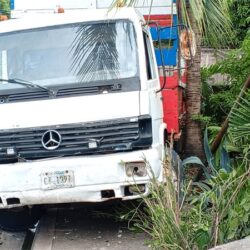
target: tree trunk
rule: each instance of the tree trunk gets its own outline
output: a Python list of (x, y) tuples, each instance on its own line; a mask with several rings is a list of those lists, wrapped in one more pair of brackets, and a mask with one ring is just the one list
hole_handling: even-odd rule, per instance
[(191, 62), (189, 62), (188, 69), (187, 85), (186, 94), (186, 103), (187, 111), (186, 122), (185, 137), (184, 148), (185, 156), (197, 156), (204, 160), (203, 141), (203, 137), (201, 133), (200, 122), (193, 120), (193, 117), (200, 114), (201, 104), (201, 76), (200, 72), (201, 54), (201, 35), (198, 30), (192, 11), (188, 7), (188, 12), (190, 20), (190, 24), (195, 34), (196, 41), (197, 47), (196, 54)]

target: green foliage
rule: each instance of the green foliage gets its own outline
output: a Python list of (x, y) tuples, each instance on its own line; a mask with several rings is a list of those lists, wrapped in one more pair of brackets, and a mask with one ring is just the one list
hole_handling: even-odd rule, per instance
[(150, 241), (152, 249), (191, 249), (187, 240), (186, 232), (182, 229), (183, 223), (180, 223), (180, 216), (178, 208), (178, 203), (175, 197), (174, 186), (169, 178), (164, 185), (159, 186), (155, 181), (150, 189), (151, 193), (150, 197), (144, 198), (145, 206), (143, 212), (139, 214), (139, 217), (137, 221), (134, 226), (141, 229), (150, 235), (152, 240)]
[[(240, 239), (250, 234), (250, 215), (249, 211), (250, 201), (250, 194), (249, 169), (245, 169), (245, 165), (242, 165), (230, 172), (226, 172), (225, 170), (219, 170), (216, 175), (212, 176), (213, 177), (202, 184), (207, 186), (207, 189), (203, 189), (202, 192), (198, 192), (199, 198), (197, 199), (193, 198), (192, 204), (194, 205), (196, 209), (201, 208), (203, 209), (198, 212), (201, 213), (210, 214), (211, 218), (207, 221), (208, 227), (203, 232), (203, 234), (208, 235), (207, 242), (203, 242), (204, 245), (214, 246), (228, 242), (233, 240)], [(202, 187), (201, 182), (198, 186)], [(197, 197), (196, 193), (194, 197)]]
[[(160, 184), (154, 176), (152, 171), (149, 170), (152, 176), (150, 189), (150, 195), (146, 197), (142, 197), (143, 202), (136, 208), (125, 215), (122, 215), (122, 219), (128, 219), (134, 221), (133, 228), (136, 231), (141, 230), (147, 233), (150, 237), (150, 241), (149, 243), (152, 249), (169, 249), (173, 250), (188, 249), (192, 250), (192, 242), (190, 241), (194, 232), (187, 227), (187, 223), (185, 223), (185, 218), (186, 214), (181, 213), (183, 205), (181, 196), (175, 195), (178, 193), (177, 188), (174, 181), (175, 175), (173, 169), (170, 163), (172, 156), (169, 150), (164, 166), (165, 174), (165, 184)], [(197, 157), (193, 157), (186, 160), (185, 164), (190, 164), (195, 163), (203, 165)], [(186, 190), (183, 197), (187, 194)], [(192, 220), (196, 220), (193, 216)], [(191, 217), (188, 218), (191, 221)], [(151, 169), (149, 165), (149, 169)]]
[(10, 0), (0, 0), (0, 13), (1, 13), (8, 16), (9, 18), (10, 14)]
[(236, 106), (231, 110), (229, 118), (229, 130), (228, 132), (231, 136), (232, 140), (234, 144), (239, 150), (241, 152), (249, 159), (250, 159), (250, 92), (248, 89), (241, 98), (236, 102)]
[(202, 127), (206, 127), (208, 123), (209, 124), (211, 122), (211, 118), (210, 116), (198, 115), (193, 115), (192, 118), (192, 120), (199, 122), (200, 122), (200, 123)]
[[(211, 246), (228, 242), (234, 240), (241, 239), (250, 234), (250, 173), (250, 133), (250, 91), (247, 91), (238, 98), (230, 112), (229, 119), (229, 126), (228, 131), (215, 155), (211, 153), (206, 129), (204, 141), (207, 160), (211, 170), (211, 176), (204, 181), (200, 181), (197, 185), (202, 189), (202, 192), (198, 192), (198, 200), (196, 193), (192, 199), (192, 204), (199, 208), (203, 207), (203, 212), (211, 214), (212, 218), (207, 231), (204, 231), (203, 244)], [(228, 144), (234, 145), (233, 151), (237, 151), (237, 157), (230, 159), (226, 149)], [(204, 242), (204, 239), (209, 239), (209, 242)]]
[[(217, 125), (222, 123), (229, 112), (232, 106), (234, 101), (239, 93), (250, 72), (250, 37), (246, 37), (242, 45), (242, 47), (229, 53), (225, 60), (222, 61), (208, 67), (202, 69), (202, 115), (211, 118), (209, 125)], [(218, 85), (211, 86), (209, 82), (210, 77), (218, 73), (227, 76), (227, 80)]]
[[(219, 165), (208, 147), (207, 152), (208, 162), (212, 171), (210, 177), (206, 176), (209, 174), (205, 169), (206, 179), (197, 183), (192, 183), (193, 187), (192, 192), (189, 193), (188, 200), (190, 200), (189, 209), (182, 211), (186, 225), (193, 232), (190, 241), (199, 249), (203, 249), (246, 237), (250, 234), (250, 166), (250, 162), (248, 157), (244, 157), (248, 154), (243, 148), (242, 152), (243, 159), (239, 161), (231, 161), (227, 155), (226, 160), (222, 160), (223, 154), (220, 155), (220, 163)], [(238, 119), (237, 114), (241, 114), (241, 111), (235, 111), (231, 118), (230, 129), (234, 129), (234, 125), (240, 126), (245, 123)], [(241, 108), (246, 111), (244, 118), (249, 120), (249, 116), (250, 109), (245, 108), (249, 106), (243, 101), (241, 101)], [(236, 130), (235, 133), (236, 139), (241, 135), (241, 131)], [(249, 141), (241, 146), (249, 149)], [(208, 145), (207, 135), (204, 142)], [(227, 164), (233, 164), (233, 168)], [(236, 117), (237, 122), (233, 121)], [(224, 147), (221, 144), (221, 149)], [(191, 219), (196, 217), (196, 220)]]
[(247, 34), (250, 30), (250, 1), (248, 0), (232, 0), (229, 9), (229, 11), (232, 22), (234, 32), (233, 43), (234, 46), (239, 46), (242, 42)]
[[(181, 202), (177, 199), (176, 192), (176, 186), (173, 180), (170, 161), (166, 161), (165, 170), (165, 184), (160, 184), (153, 176), (150, 188), (150, 195), (146, 197), (142, 197), (142, 201), (139, 206), (120, 216), (121, 219), (125, 219), (133, 222), (133, 231), (141, 230), (145, 232), (151, 237), (149, 243), (152, 249), (161, 249), (168, 250), (181, 249), (186, 250), (197, 249), (204, 250), (214, 246), (242, 238), (250, 234), (250, 179), (249, 181), (250, 170), (246, 162), (242, 162), (230, 171), (225, 171), (226, 168), (220, 169), (218, 165), (211, 174), (208, 173), (207, 179), (202, 181), (196, 182), (189, 181), (183, 188), (184, 198)], [(198, 164), (205, 168), (201, 161), (196, 157), (191, 157), (183, 161), (184, 165), (194, 164)], [(213, 160), (212, 164), (216, 164)]]
[(224, 46), (230, 43), (229, 39), (224, 39), (227, 37), (231, 37), (232, 29), (229, 13), (229, 2), (226, 0), (202, 0), (204, 1), (196, 0), (190, 0), (188, 1), (184, 0), (180, 0), (181, 11), (181, 15), (183, 19), (184, 23), (185, 23), (190, 27), (190, 17), (186, 8), (190, 7), (192, 15), (196, 22), (198, 28), (207, 44), (213, 47), (219, 47)]

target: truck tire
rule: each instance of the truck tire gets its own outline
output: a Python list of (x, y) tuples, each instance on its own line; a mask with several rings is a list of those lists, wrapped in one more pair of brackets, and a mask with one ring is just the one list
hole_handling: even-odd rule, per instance
[(0, 209), (0, 228), (3, 230), (13, 232), (24, 231), (30, 228), (34, 228), (37, 223), (41, 217), (42, 215), (43, 210), (42, 210), (41, 206), (31, 206), (33, 207), (23, 206), (25, 207), (20, 207), (8, 209)]

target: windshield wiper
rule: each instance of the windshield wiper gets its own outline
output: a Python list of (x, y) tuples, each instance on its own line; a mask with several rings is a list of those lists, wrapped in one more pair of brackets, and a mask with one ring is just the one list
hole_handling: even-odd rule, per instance
[(56, 96), (56, 91), (54, 91), (50, 89), (47, 87), (36, 84), (32, 82), (21, 79), (15, 79), (17, 78), (11, 79), (1, 79), (0, 77), (0, 82), (6, 82), (14, 84), (18, 84), (24, 86), (34, 88), (38, 88), (44, 90), (48, 92), (49, 96), (53, 96), (52, 97)]

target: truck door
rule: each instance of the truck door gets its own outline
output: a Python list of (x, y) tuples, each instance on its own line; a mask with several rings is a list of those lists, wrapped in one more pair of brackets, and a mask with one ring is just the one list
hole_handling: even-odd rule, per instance
[(143, 38), (145, 51), (146, 83), (149, 96), (150, 108), (152, 119), (154, 122), (155, 126), (153, 126), (154, 134), (159, 134), (159, 132), (157, 132), (157, 127), (158, 129), (161, 125), (163, 116), (162, 103), (161, 96), (161, 92), (157, 91), (160, 89), (159, 79), (158, 75), (156, 62), (153, 45), (151, 38), (148, 33), (147, 29), (143, 29)]

